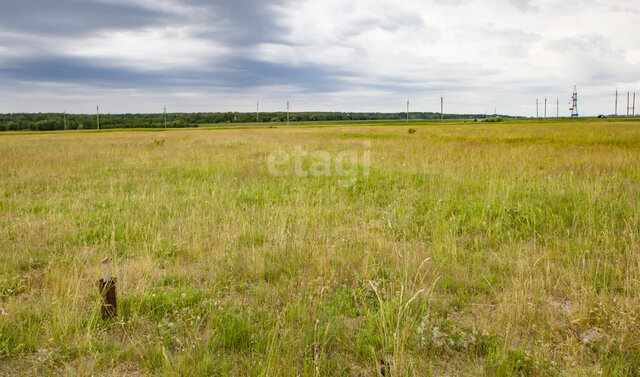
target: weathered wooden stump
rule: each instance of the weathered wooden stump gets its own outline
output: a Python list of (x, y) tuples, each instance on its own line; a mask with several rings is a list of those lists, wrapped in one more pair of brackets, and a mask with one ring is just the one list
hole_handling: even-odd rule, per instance
[(117, 316), (116, 279), (117, 278), (111, 276), (110, 267), (110, 262), (108, 258), (105, 258), (102, 262), (102, 278), (97, 282), (102, 300), (101, 311), (102, 319), (106, 320), (118, 317)]

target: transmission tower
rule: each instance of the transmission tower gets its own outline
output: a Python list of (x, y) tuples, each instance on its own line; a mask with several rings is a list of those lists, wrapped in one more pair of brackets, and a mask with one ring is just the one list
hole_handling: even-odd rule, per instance
[(571, 111), (571, 117), (577, 117), (579, 116), (578, 109), (578, 100), (577, 89), (575, 85), (572, 97), (572, 105), (569, 110)]

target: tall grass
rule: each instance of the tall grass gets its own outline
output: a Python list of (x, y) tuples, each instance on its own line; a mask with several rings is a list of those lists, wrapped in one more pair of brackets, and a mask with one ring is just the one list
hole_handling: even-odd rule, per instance
[[(85, 375), (378, 375), (382, 372), (393, 375), (638, 375), (640, 368), (640, 247), (640, 125), (636, 122), (511, 122), (493, 124), (411, 125), (417, 132), (408, 134), (406, 126), (377, 125), (298, 128), (25, 134), (0, 134), (0, 375), (74, 374)], [(332, 157), (344, 150), (362, 148), (363, 141), (370, 141), (371, 166), (368, 176), (360, 175), (353, 185), (344, 185), (339, 176), (271, 176), (267, 170), (267, 157), (276, 150), (327, 151)], [(100, 320), (96, 282), (100, 275), (100, 259), (108, 255), (114, 262), (118, 283), (120, 319), (109, 324)], [(599, 331), (597, 339), (583, 340), (590, 330)]]

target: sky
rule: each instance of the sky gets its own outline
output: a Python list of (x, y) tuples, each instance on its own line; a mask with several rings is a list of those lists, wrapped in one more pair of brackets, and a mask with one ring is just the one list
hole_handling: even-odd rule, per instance
[(440, 112), (440, 95), (444, 96), (445, 113), (479, 113), (536, 116), (536, 99), (540, 100), (540, 116), (544, 111), (544, 97), (548, 98), (548, 116), (556, 116), (558, 101), (560, 116), (567, 116), (574, 84), (578, 88), (580, 115), (613, 114), (615, 89), (621, 90), (618, 113), (626, 113), (626, 91), (636, 91), (640, 100), (640, 7), (637, 0), (475, 0), (208, 0), (0, 0), (0, 112), (52, 112), (91, 113), (99, 103), (102, 113), (159, 113), (166, 104), (168, 112), (255, 111), (258, 100), (262, 111), (284, 111), (289, 100), (292, 111), (359, 111), (402, 112), (410, 100), (410, 111)]

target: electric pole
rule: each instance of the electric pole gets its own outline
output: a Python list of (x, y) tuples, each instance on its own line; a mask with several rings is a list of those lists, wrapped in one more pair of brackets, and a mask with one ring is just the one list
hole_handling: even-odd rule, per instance
[(539, 118), (539, 106), (538, 99), (536, 99), (536, 118)]
[(97, 110), (96, 115), (97, 113), (97, 129), (100, 130), (99, 114), (99, 105), (97, 105), (96, 110)]
[(627, 94), (627, 118), (629, 115), (629, 91)]
[(556, 118), (559, 118), (559, 98), (557, 98), (557, 113)]
[(68, 129), (67, 128), (66, 119), (66, 109), (63, 113), (63, 120), (64, 130)]
[(407, 117), (406, 119), (408, 124), (409, 120), (409, 100), (407, 100)]
[(618, 101), (618, 88), (616, 88), (615, 99), (615, 117), (617, 117), (618, 113), (617, 115)]
[(290, 112), (290, 105), (288, 99), (287, 102), (287, 126), (289, 126), (289, 122), (290, 118), (289, 114)]
[(544, 111), (544, 117), (546, 120), (547, 114), (547, 99), (545, 96)]
[(166, 108), (166, 104), (164, 107), (164, 128), (167, 128), (167, 119)]
[(260, 123), (259, 122), (259, 101), (257, 101), (256, 104), (256, 124)]
[(441, 96), (441, 124), (443, 121), (443, 96)]

